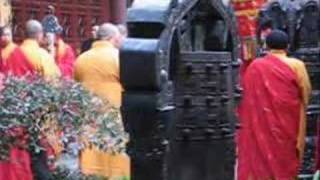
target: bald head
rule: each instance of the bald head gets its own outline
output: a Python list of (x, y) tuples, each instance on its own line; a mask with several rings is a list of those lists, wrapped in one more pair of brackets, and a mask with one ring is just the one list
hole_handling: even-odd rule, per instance
[(97, 32), (99, 28), (99, 26), (98, 25), (94, 25), (93, 27), (92, 25), (91, 32), (92, 38), (97, 39)]
[(104, 23), (106, 24), (102, 24), (99, 28), (97, 32), (97, 38), (101, 40), (113, 40), (111, 39), (120, 35), (119, 29), (114, 25), (109, 23)]
[(7, 36), (11, 38), (12, 38), (12, 31), (10, 27), (8, 26), (4, 26), (6, 27), (3, 27), (2, 31), (2, 35)]
[(266, 38), (266, 43), (269, 49), (284, 50), (288, 49), (289, 41), (288, 35), (284, 32), (280, 30), (273, 30)]
[(120, 48), (121, 44), (121, 34), (117, 26), (114, 25), (109, 23), (105, 23), (100, 26), (97, 32), (97, 36), (99, 40), (106, 40), (110, 42), (112, 44), (117, 48)]
[(12, 42), (12, 32), (10, 27), (7, 26), (2, 28), (1, 37), (1, 42), (6, 45), (7, 44), (11, 42)]
[(125, 38), (128, 36), (128, 31), (126, 26), (122, 24), (118, 24), (117, 26), (121, 35)]
[(36, 20), (29, 20), (28, 22), (27, 20), (26, 27), (26, 34), (27, 38), (35, 39), (39, 40), (39, 38), (42, 38), (43, 34), (43, 28), (40, 22)]

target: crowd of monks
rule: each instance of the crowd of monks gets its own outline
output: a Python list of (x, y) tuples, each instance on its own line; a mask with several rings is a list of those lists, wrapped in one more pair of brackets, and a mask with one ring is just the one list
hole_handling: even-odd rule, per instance
[[(308, 104), (311, 87), (309, 78), (303, 62), (287, 56), (287, 49), (289, 45), (287, 33), (277, 30), (270, 30), (265, 34), (267, 52), (265, 56), (253, 60), (245, 64), (241, 74), (241, 84), (243, 88), (243, 97), (237, 110), (241, 127), (237, 132), (236, 142), (237, 146), (237, 180), (265, 180), (269, 179), (284, 180), (296, 179), (298, 174), (304, 149), (304, 139), (306, 132), (306, 117), (305, 111)], [(82, 84), (86, 88), (107, 101), (117, 108), (121, 107), (121, 94), (123, 90), (119, 80), (119, 49), (126, 35), (126, 31), (123, 27), (107, 23), (92, 28), (92, 37), (82, 44), (81, 54), (77, 57), (74, 51), (68, 44), (64, 42), (59, 33), (47, 37), (40, 22), (33, 20), (26, 22), (26, 38), (19, 46), (12, 41), (12, 33), (9, 27), (3, 28), (1, 34), (1, 59), (0, 70), (3, 75), (12, 74), (16, 76), (22, 76), (28, 74), (39, 74), (47, 79), (64, 78), (74, 79)], [(129, 158), (124, 155), (114, 155), (102, 152), (97, 148), (93, 147), (81, 151), (79, 159), (81, 171), (85, 174), (94, 174), (111, 177), (129, 175)], [(10, 156), (11, 161), (0, 163), (0, 180), (26, 180), (39, 179), (43, 180), (50, 179), (40, 173), (35, 173), (30, 157), (26, 151), (17, 149), (12, 149)], [(49, 45), (49, 41), (54, 37), (54, 51)], [(47, 166), (45, 161), (40, 167)]]
[[(122, 87), (119, 81), (119, 49), (127, 33), (124, 26), (107, 23), (97, 26), (92, 26), (92, 37), (84, 42), (78, 57), (73, 48), (65, 42), (59, 33), (54, 34), (45, 32), (44, 28), (40, 22), (36, 20), (30, 20), (26, 23), (25, 32), (25, 40), (19, 45), (12, 41), (12, 32), (10, 27), (2, 27), (1, 32), (0, 67), (1, 75), (6, 75), (23, 76), (29, 74), (37, 74), (49, 79), (63, 79), (61, 78), (74, 79), (83, 84), (83, 86), (97, 95), (101, 98), (110, 102), (114, 107), (119, 108), (121, 104), (121, 97)], [(12, 148), (10, 155), (10, 161), (0, 163), (0, 180), (25, 180), (40, 179), (42, 180), (51, 179), (49, 173), (43, 173), (50, 170), (46, 161), (48, 154), (43, 158), (39, 158), (37, 162), (32, 161), (30, 155), (24, 150), (16, 149)], [(82, 173), (89, 175), (98, 175), (110, 177), (124, 176), (129, 176), (129, 158), (125, 155), (119, 155), (109, 154), (98, 150), (98, 148), (93, 147), (91, 148), (82, 150), (79, 160)], [(53, 48), (49, 46), (53, 36)], [(41, 169), (39, 173), (34, 169), (35, 167)], [(34, 162), (41, 165), (36, 167)], [(19, 163), (13, 161), (18, 159)], [(56, 155), (60, 152), (55, 152)]]

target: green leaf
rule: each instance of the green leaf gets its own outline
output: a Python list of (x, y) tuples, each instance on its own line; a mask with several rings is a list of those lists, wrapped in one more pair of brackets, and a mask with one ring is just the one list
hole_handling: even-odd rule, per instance
[(73, 143), (78, 143), (80, 147), (84, 147), (88, 144), (93, 144), (105, 151), (123, 152), (128, 137), (123, 128), (119, 110), (114, 108), (108, 103), (95, 96), (83, 88), (80, 84), (70, 80), (61, 79), (61, 81), (49, 82), (38, 76), (30, 76), (21, 78), (9, 76), (3, 80), (4, 88), (0, 95), (0, 135), (3, 135), (0, 139), (0, 153), (5, 160), (8, 155), (10, 148), (22, 142), (20, 136), (7, 136), (7, 132), (14, 127), (23, 127), (28, 135), (29, 152), (38, 153), (45, 149), (39, 140), (47, 139), (59, 133), (58, 142), (64, 142), (64, 151), (73, 151), (68, 146)]

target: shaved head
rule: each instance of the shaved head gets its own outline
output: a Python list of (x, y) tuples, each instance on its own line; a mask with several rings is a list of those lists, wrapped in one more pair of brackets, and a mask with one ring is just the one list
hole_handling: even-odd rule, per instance
[(29, 20), (28, 22), (27, 20), (26, 27), (26, 34), (28, 38), (37, 39), (39, 38), (39, 34), (40, 36), (43, 32), (43, 28), (40, 22), (36, 20)]
[(110, 23), (104, 23), (106, 24), (102, 24), (99, 28), (97, 32), (97, 35), (98, 39), (103, 40), (111, 40), (111, 39), (120, 35), (119, 29), (114, 25)]
[(1, 37), (1, 41), (2, 43), (7, 44), (11, 42), (12, 42), (12, 32), (10, 27), (8, 26), (6, 26), (2, 28)]
[(93, 27), (92, 25), (91, 32), (92, 38), (97, 39), (97, 32), (99, 28), (99, 26), (98, 25), (94, 25)]
[(93, 32), (94, 31), (98, 31), (99, 27), (99, 25), (95, 25), (93, 26), (92, 27)]
[(278, 30), (273, 30), (266, 38), (266, 43), (268, 47), (268, 48), (272, 49), (283, 50), (287, 49), (289, 44), (289, 40), (288, 36), (284, 31)]
[(126, 26), (122, 24), (118, 24), (117, 26), (119, 30), (119, 31), (123, 37), (127, 37), (128, 35), (128, 31)]
[(8, 26), (4, 26), (6, 27), (3, 27), (2, 31), (2, 35), (8, 36), (12, 37), (12, 31), (10, 27)]

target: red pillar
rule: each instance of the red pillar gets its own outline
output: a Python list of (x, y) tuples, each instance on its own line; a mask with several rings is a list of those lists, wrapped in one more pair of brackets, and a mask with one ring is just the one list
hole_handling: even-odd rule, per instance
[[(105, 8), (101, 8), (103, 9), (102, 18), (96, 22), (96, 24), (103, 23), (111, 21), (111, 0), (103, 0), (101, 6)], [(91, 32), (91, 29), (90, 30)]]
[(110, 0), (110, 10), (111, 22), (116, 24), (120, 24), (125, 23), (126, 19), (127, 4), (127, 0)]

